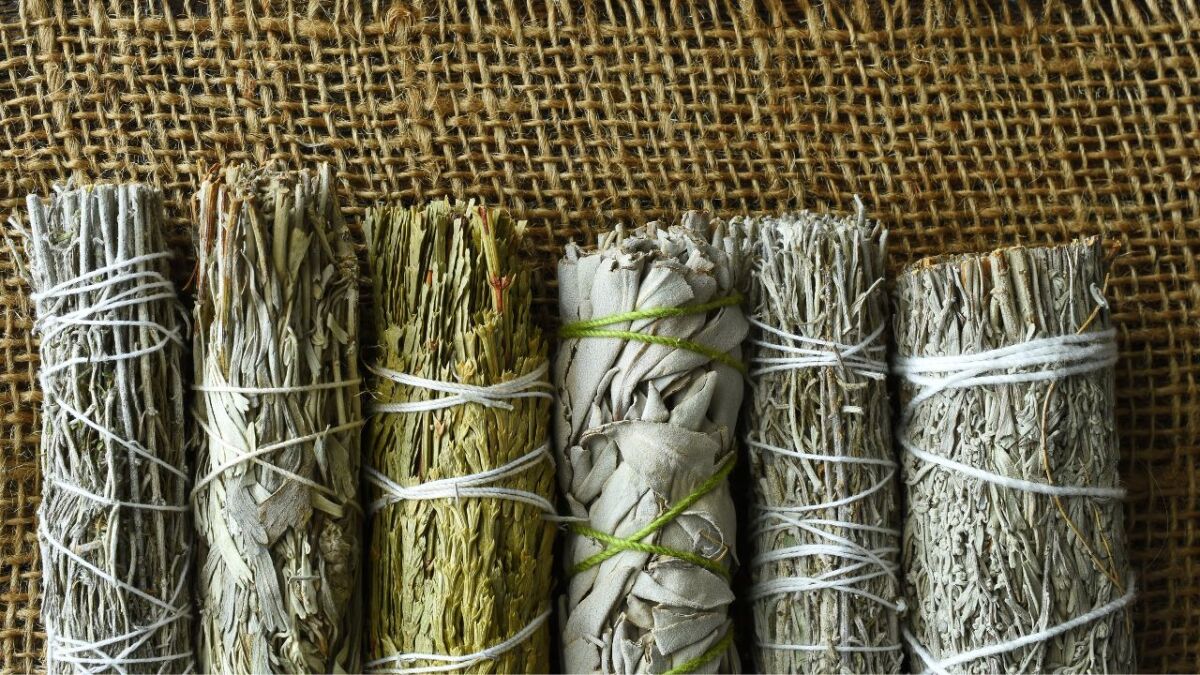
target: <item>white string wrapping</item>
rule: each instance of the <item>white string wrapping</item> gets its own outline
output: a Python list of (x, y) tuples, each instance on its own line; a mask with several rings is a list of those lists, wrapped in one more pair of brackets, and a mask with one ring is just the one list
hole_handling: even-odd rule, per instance
[[(446, 655), (427, 653), (406, 653), (393, 655), (368, 662), (365, 667), (369, 672), (402, 675), (421, 673), (430, 673), (447, 672), (468, 668), (486, 660), (492, 660), (520, 644), (531, 636), (547, 621), (551, 613), (548, 609), (535, 618), (520, 631), (504, 641), (480, 651), (463, 655)], [(440, 661), (444, 665), (409, 668), (384, 667), (392, 664), (401, 664), (410, 663), (416, 661)]]
[[(886, 467), (887, 471), (880, 479), (858, 493), (819, 504), (785, 507), (757, 504), (754, 508), (756, 513), (751, 522), (751, 539), (771, 530), (798, 528), (829, 542), (828, 544), (795, 546), (771, 551), (754, 557), (749, 564), (753, 567), (788, 559), (819, 555), (833, 556), (847, 561), (845, 565), (813, 577), (782, 577), (752, 584), (746, 592), (747, 600), (752, 602), (767, 596), (826, 589), (866, 598), (896, 612), (904, 611), (904, 600), (892, 601), (858, 587), (860, 583), (885, 576), (895, 578), (899, 569), (899, 564), (886, 558), (899, 552), (898, 543), (869, 549), (850, 538), (835, 534), (826, 528), (884, 534), (889, 541), (899, 541), (900, 530), (834, 519), (806, 518), (803, 514), (839, 507), (867, 498), (887, 486), (896, 474), (897, 466), (895, 460), (864, 457), (824, 455), (795, 451), (764, 443), (754, 439), (747, 439), (747, 445), (756, 450), (816, 461)], [(901, 650), (901, 643), (872, 646), (812, 644), (778, 644), (755, 640), (759, 648), (788, 651), (822, 651), (831, 649), (840, 653), (877, 653)]]
[[(1115, 329), (1044, 338), (979, 353), (930, 357), (898, 356), (893, 362), (891, 371), (920, 388), (905, 406), (898, 435), (902, 449), (919, 460), (1006, 488), (1051, 496), (1123, 499), (1125, 489), (1089, 486), (1066, 486), (1019, 479), (960, 463), (913, 446), (903, 431), (918, 405), (948, 390), (980, 386), (1013, 384), (1056, 380), (1109, 368), (1116, 362)], [(1014, 369), (1029, 369), (1022, 372), (1006, 372)]]
[(880, 380), (886, 377), (889, 365), (881, 356), (885, 346), (879, 342), (887, 325), (883, 323), (857, 345), (847, 345), (790, 333), (764, 323), (756, 318), (751, 318), (750, 323), (759, 329), (788, 341), (813, 346), (805, 347), (771, 342), (752, 338), (751, 343), (759, 348), (781, 352), (784, 356), (765, 357), (760, 355), (751, 358), (751, 364), (763, 366), (751, 370), (749, 376), (754, 376), (787, 370), (820, 367), (845, 368), (865, 377)]
[(544, 398), (552, 401), (553, 396), (550, 392), (551, 385), (545, 379), (549, 366), (548, 362), (544, 362), (536, 368), (523, 376), (493, 385), (480, 386), (427, 379), (375, 365), (367, 365), (369, 370), (379, 376), (399, 384), (449, 394), (443, 397), (411, 402), (375, 404), (371, 411), (378, 413), (416, 413), (448, 408), (473, 402), (485, 407), (512, 410), (511, 399), (528, 398)]
[[(1123, 499), (1125, 489), (1088, 486), (1066, 486), (1020, 479), (971, 466), (922, 450), (907, 441), (904, 429), (918, 405), (948, 390), (980, 386), (1050, 381), (1097, 371), (1114, 365), (1117, 359), (1115, 329), (1043, 338), (979, 353), (930, 357), (899, 356), (893, 362), (891, 371), (920, 388), (905, 406), (899, 433), (901, 447), (918, 460), (1009, 489), (1057, 497), (1088, 497), (1102, 499)], [(950, 667), (1044, 642), (1075, 628), (1117, 612), (1130, 603), (1135, 596), (1134, 579), (1130, 578), (1127, 591), (1119, 598), (1056, 626), (997, 644), (972, 650), (939, 660), (935, 659), (907, 628), (903, 632), (906, 642), (925, 663), (925, 671), (945, 675)], [(1007, 372), (1016, 369), (1029, 369), (1022, 372)]]
[(1131, 576), (1127, 581), (1127, 590), (1123, 595), (1086, 613), (1052, 627), (993, 645), (972, 650), (941, 660), (934, 659), (906, 627), (903, 632), (905, 638), (909, 645), (924, 662), (926, 667), (920, 673), (938, 673), (938, 675), (948, 675), (947, 670), (951, 667), (979, 659), (997, 655), (1050, 640), (1071, 630), (1108, 616), (1126, 607), (1136, 597), (1135, 579)]
[[(555, 519), (558, 513), (554, 504), (541, 495), (520, 489), (496, 487), (492, 484), (528, 469), (545, 460), (553, 461), (548, 441), (530, 452), (494, 469), (463, 476), (435, 480), (411, 486), (401, 485), (373, 467), (363, 465), (367, 481), (386, 493), (368, 506), (368, 513), (373, 514), (390, 505), (404, 501), (473, 498), (493, 498), (528, 504), (540, 509), (548, 519)], [(376, 375), (400, 384), (447, 394), (443, 397), (416, 402), (376, 404), (371, 408), (374, 413), (405, 414), (426, 412), (474, 403), (489, 408), (512, 410), (510, 399), (529, 398), (553, 399), (550, 383), (545, 380), (549, 367), (548, 360), (523, 376), (493, 385), (479, 386), (426, 379), (375, 365), (366, 366)], [(459, 656), (425, 653), (395, 654), (369, 662), (364, 666), (368, 672), (400, 674), (447, 672), (467, 668), (480, 662), (493, 659), (526, 641), (551, 615), (548, 609), (510, 638), (501, 643), (475, 653)], [(384, 668), (390, 664), (402, 664), (420, 660), (444, 662), (444, 665), (412, 668)]]
[[(188, 474), (154, 454), (133, 439), (128, 439), (96, 421), (58, 396), (50, 380), (55, 374), (76, 366), (140, 358), (159, 352), (172, 342), (183, 346), (180, 328), (169, 328), (155, 321), (96, 319), (90, 317), (117, 309), (166, 300), (177, 300), (174, 284), (159, 272), (147, 269), (137, 269), (86, 283), (105, 274), (131, 268), (142, 268), (148, 264), (172, 257), (168, 251), (129, 257), (89, 271), (29, 295), (39, 307), (36, 326), (44, 343), (73, 326), (144, 327), (159, 333), (161, 339), (143, 348), (98, 356), (70, 358), (42, 367), (39, 372), (39, 381), (45, 397), (43, 406), (63, 411), (103, 437), (184, 480)], [(182, 671), (190, 671), (194, 668), (193, 651), (138, 658), (128, 656), (150, 640), (158, 630), (191, 615), (185, 591), (188, 574), (186, 565), (169, 601), (154, 596), (104, 571), (64, 545), (42, 523), (37, 530), (40, 540), (122, 594), (135, 596), (161, 609), (158, 619), (123, 635), (91, 641), (58, 634), (47, 625), (47, 652), (49, 660), (74, 665), (78, 671), (93, 673), (111, 669), (123, 673), (128, 665), (183, 663)], [(48, 481), (64, 491), (110, 507), (186, 513), (190, 508), (184, 505), (154, 504), (118, 500), (109, 495), (97, 494), (69, 481), (54, 477)], [(56, 301), (85, 293), (94, 293), (132, 282), (138, 282), (130, 288), (105, 296), (103, 300), (71, 312), (55, 313)], [(125, 642), (129, 642), (118, 654), (110, 654), (104, 649)], [(186, 327), (187, 315), (179, 307), (179, 313)]]
[(373, 514), (392, 504), (404, 501), (445, 499), (458, 500), (462, 498), (495, 498), (525, 503), (541, 509), (549, 515), (557, 514), (554, 505), (544, 497), (535, 493), (519, 489), (492, 487), (491, 484), (517, 474), (544, 460), (553, 461), (548, 442), (530, 452), (494, 469), (464, 476), (436, 480), (409, 487), (403, 486), (371, 467), (364, 467), (367, 481), (384, 491), (385, 495), (371, 503), (368, 508), (368, 513)]

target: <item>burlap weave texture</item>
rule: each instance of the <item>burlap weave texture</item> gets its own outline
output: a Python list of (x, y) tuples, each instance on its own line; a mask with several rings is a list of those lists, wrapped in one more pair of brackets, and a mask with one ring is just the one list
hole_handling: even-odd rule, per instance
[[(842, 3), (631, 0), (597, 3), (538, 0), (417, 1), (127, 0), (3, 0), (0, 11), (0, 211), (6, 218), (29, 191), (45, 192), (59, 180), (138, 179), (164, 188), (180, 249), (187, 248), (190, 195), (208, 164), (279, 159), (297, 167), (331, 161), (343, 177), (348, 216), (356, 224), (369, 203), (387, 197), (414, 200), (449, 194), (498, 201), (532, 223), (547, 268), (567, 238), (587, 239), (619, 222), (638, 222), (696, 206), (731, 214), (800, 207), (850, 210), (856, 193), (890, 229), (892, 268), (926, 254), (988, 249), (1002, 244), (1063, 242), (1077, 235), (1102, 234), (1118, 248), (1110, 288), (1121, 351), (1118, 406), (1132, 556), (1144, 592), (1133, 613), (1142, 669), (1200, 671), (1200, 135), (1200, 13), (1184, 2), (982, 3)], [(17, 672), (35, 669), (42, 645), (36, 618), (38, 565), (33, 516), (38, 497), (35, 351), (26, 292), (6, 252), (0, 266), (0, 669)], [(178, 277), (187, 279), (191, 262), (180, 262)]]

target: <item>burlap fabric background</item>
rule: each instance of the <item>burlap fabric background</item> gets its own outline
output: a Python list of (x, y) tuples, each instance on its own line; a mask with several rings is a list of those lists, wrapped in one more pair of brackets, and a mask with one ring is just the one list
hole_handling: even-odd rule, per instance
[[(891, 229), (893, 264), (926, 255), (1101, 233), (1119, 248), (1110, 290), (1121, 347), (1118, 406), (1133, 555), (1143, 591), (1134, 613), (1142, 669), (1200, 671), (1200, 202), (1200, 16), (1189, 2), (1089, 2), (1080, 7), (1009, 4), (967, 10), (916, 3), (842, 3), (616, 0), (591, 4), (534, 0), (414, 2), (122, 1), (4, 1), (0, 14), (0, 204), (6, 216), (29, 191), (45, 192), (58, 179), (138, 178), (166, 189), (181, 245), (186, 244), (187, 199), (205, 163), (279, 159), (301, 167), (328, 160), (341, 172), (353, 221), (375, 200), (455, 194), (498, 200), (533, 224), (546, 265), (566, 239), (692, 207), (734, 212), (800, 207), (849, 209), (856, 192)], [(35, 360), (26, 292), (5, 253), (0, 263), (0, 663), (5, 672), (36, 669), (43, 640), (37, 620), (38, 561), (33, 518), (38, 496)]]

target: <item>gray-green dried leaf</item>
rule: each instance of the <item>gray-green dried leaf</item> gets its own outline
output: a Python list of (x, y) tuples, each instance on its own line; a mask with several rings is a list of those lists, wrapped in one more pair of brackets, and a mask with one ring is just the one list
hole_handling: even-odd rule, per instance
[[(689, 349), (609, 338), (564, 339), (556, 356), (555, 382), (559, 397), (554, 444), (559, 456), (559, 482), (569, 513), (600, 532), (626, 536), (642, 528), (697, 489), (734, 453), (734, 436), (744, 383), (740, 371)], [(626, 550), (572, 576), (561, 606), (563, 665), (567, 672), (664, 672), (687, 664), (702, 673), (737, 671), (739, 664), (733, 646), (722, 649), (732, 629), (728, 611), (734, 597), (726, 576), (676, 557)], [(626, 236), (621, 230), (604, 238), (596, 251), (586, 252), (572, 245), (559, 264), (560, 313), (563, 324), (638, 310), (700, 305), (733, 294), (737, 243), (722, 223), (692, 213), (681, 224), (661, 229), (654, 222)], [(729, 569), (734, 565), (736, 519), (728, 485), (724, 480), (685, 511), (643, 541), (702, 556)], [(691, 340), (738, 358), (748, 325), (739, 306), (681, 316), (628, 321), (605, 327)], [(564, 560), (568, 571), (606, 547), (587, 535), (568, 535)], [(717, 649), (722, 651), (700, 663), (690, 663)]]
[(325, 167), (316, 174), (233, 168), (203, 183), (196, 198), (198, 226), (195, 354), (196, 416), (203, 432), (198, 454), (194, 509), (200, 539), (199, 572), (201, 666), (208, 672), (357, 672), (360, 666), (361, 616), (357, 590), (362, 516), (357, 500), (360, 414), (357, 338), (358, 273), (349, 233), (339, 213), (332, 169)]

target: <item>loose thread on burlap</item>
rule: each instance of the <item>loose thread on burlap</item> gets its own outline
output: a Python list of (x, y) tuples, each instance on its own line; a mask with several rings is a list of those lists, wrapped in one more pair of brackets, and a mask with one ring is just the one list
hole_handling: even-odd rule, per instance
[(575, 565), (570, 572), (574, 575), (592, 568), (622, 551), (628, 550), (673, 557), (707, 569), (727, 579), (731, 576), (729, 570), (720, 562), (693, 553), (659, 545), (643, 543), (642, 540), (650, 536), (675, 519), (694, 503), (720, 485), (728, 476), (735, 464), (735, 455), (730, 453), (716, 471), (693, 491), (638, 531), (625, 537), (602, 532), (578, 523), (569, 525), (572, 531), (606, 544), (606, 548)]
[[(999, 384), (1050, 382), (1111, 367), (1116, 361), (1115, 329), (1043, 338), (978, 353), (932, 357), (899, 356), (892, 363), (892, 371), (919, 387), (918, 392), (906, 404), (899, 429), (902, 449), (919, 460), (1009, 489), (1058, 497), (1089, 497), (1099, 499), (1122, 499), (1125, 495), (1125, 489), (1088, 486), (1066, 486), (1014, 478), (940, 457), (916, 447), (906, 440), (905, 428), (917, 406), (939, 394), (952, 389)], [(1127, 590), (1122, 596), (1070, 620), (1040, 631), (943, 659), (935, 659), (910, 631), (904, 630), (904, 638), (925, 664), (925, 672), (934, 672), (944, 675), (949, 667), (1008, 652), (1047, 641), (1072, 629), (1103, 618), (1126, 607), (1134, 597), (1134, 579), (1130, 577)], [(1032, 368), (1024, 372), (997, 372), (1017, 368)]]
[[(789, 507), (756, 504), (752, 538), (773, 530), (796, 527), (824, 540), (830, 544), (793, 546), (754, 556), (749, 565), (753, 567), (784, 560), (823, 555), (847, 560), (848, 564), (813, 577), (783, 577), (753, 584), (746, 592), (750, 602), (773, 595), (829, 589), (866, 598), (896, 612), (904, 611), (904, 601), (894, 602), (858, 587), (861, 583), (882, 577), (896, 578), (899, 568), (898, 562), (890, 562), (884, 558), (899, 552), (899, 545), (868, 548), (847, 537), (838, 536), (824, 527), (878, 533), (897, 541), (901, 533), (897, 529), (872, 526), (841, 520), (802, 518), (795, 515), (845, 506), (868, 498), (888, 486), (899, 468), (893, 459), (816, 454), (790, 450), (748, 437), (746, 445), (755, 450), (804, 460), (883, 467), (887, 469), (882, 478), (855, 494), (817, 504)], [(859, 343), (850, 345), (798, 335), (769, 325), (752, 317), (749, 322), (762, 331), (783, 339), (784, 344), (754, 338), (751, 342), (761, 349), (777, 351), (785, 356), (754, 356), (750, 364), (763, 366), (750, 371), (752, 376), (787, 370), (826, 367), (847, 369), (861, 376), (878, 380), (886, 377), (888, 365), (884, 358), (873, 356), (884, 348), (880, 341), (886, 327), (883, 323)], [(831, 649), (840, 653), (879, 653), (901, 650), (903, 645), (896, 643), (871, 647), (819, 644), (778, 644), (755, 640), (759, 648), (787, 651), (822, 651)], [(859, 573), (873, 567), (875, 572)], [(799, 348), (795, 343), (813, 346)]]
[[(29, 295), (42, 308), (45, 303), (87, 293), (100, 292), (131, 281), (139, 283), (83, 308), (63, 314), (53, 314), (40, 309), (37, 324), (44, 345), (62, 331), (74, 326), (143, 327), (157, 332), (162, 339), (144, 348), (96, 356), (70, 358), (41, 368), (39, 378), (47, 408), (56, 407), (105, 438), (184, 480), (188, 474), (167, 462), (133, 439), (125, 438), (59, 397), (51, 378), (59, 372), (78, 365), (104, 363), (147, 357), (164, 349), (172, 342), (182, 346), (183, 338), (179, 328), (169, 328), (152, 320), (94, 319), (89, 317), (118, 309), (177, 299), (173, 283), (156, 270), (142, 269), (106, 277), (91, 283), (84, 283), (96, 277), (129, 268), (138, 268), (171, 257), (168, 251), (130, 257), (89, 271)], [(128, 665), (185, 662), (182, 670), (189, 671), (194, 667), (193, 650), (138, 658), (129, 656), (152, 638), (157, 631), (190, 616), (185, 590), (191, 562), (186, 563), (169, 600), (158, 598), (91, 563), (54, 536), (43, 522), (37, 528), (40, 540), (123, 595), (132, 595), (158, 608), (161, 612), (156, 619), (125, 634), (94, 641), (78, 639), (57, 634), (49, 624), (46, 628), (48, 658), (91, 671), (109, 668), (121, 671)], [(110, 507), (152, 511), (187, 512), (187, 506), (126, 501), (95, 493), (72, 482), (51, 476), (48, 481), (60, 489)], [(130, 643), (112, 656), (103, 649), (124, 642)], [(177, 310), (186, 323), (186, 315), (179, 306)]]
[(744, 374), (748, 371), (746, 365), (726, 352), (691, 340), (636, 331), (603, 329), (602, 326), (648, 319), (658, 319), (706, 313), (712, 310), (741, 304), (742, 298), (740, 294), (734, 293), (719, 299), (691, 306), (650, 308), (569, 323), (561, 327), (558, 334), (560, 339), (607, 338), (641, 342), (691, 351), (736, 369)]
[[(401, 485), (373, 467), (363, 466), (367, 480), (386, 494), (368, 505), (368, 514), (374, 514), (388, 506), (406, 501), (473, 498), (478, 499), (502, 499), (526, 504), (542, 510), (545, 517), (556, 519), (556, 507), (543, 496), (529, 491), (512, 488), (494, 487), (494, 483), (531, 468), (543, 461), (553, 461), (548, 442), (528, 453), (496, 468), (468, 475), (435, 480), (411, 486)], [(387, 414), (414, 414), (470, 404), (505, 410), (514, 409), (509, 400), (524, 398), (553, 398), (546, 378), (549, 368), (548, 362), (544, 362), (524, 376), (491, 385), (472, 385), (428, 379), (370, 364), (365, 367), (378, 376), (399, 384), (450, 395), (422, 401), (376, 404), (371, 407), (372, 412)], [(399, 675), (446, 672), (462, 669), (502, 655), (531, 637), (552, 613), (547, 610), (505, 641), (468, 655), (448, 655), (424, 653), (400, 653), (374, 660), (365, 664), (366, 671)], [(414, 661), (442, 661), (444, 665), (413, 668), (383, 668), (389, 664)]]

